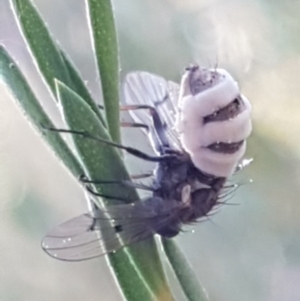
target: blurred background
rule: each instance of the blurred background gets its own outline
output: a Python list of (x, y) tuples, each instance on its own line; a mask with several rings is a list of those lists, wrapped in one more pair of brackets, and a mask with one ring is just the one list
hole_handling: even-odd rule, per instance
[[(228, 70), (238, 80), (242, 91), (252, 103), (254, 130), (248, 144), (247, 156), (255, 159), (251, 165), (232, 180), (243, 183), (253, 179), (253, 183), (244, 185), (237, 191), (231, 201), (239, 206), (225, 206), (211, 220), (193, 227), (197, 232), (182, 235), (176, 239), (193, 266), (199, 279), (208, 292), (212, 301), (300, 301), (300, 201), (299, 197), (300, 165), (300, 86), (299, 81), (300, 59), (300, 2), (295, 0), (282, 1), (277, 0), (127, 0), (114, 2), (120, 46), (121, 74), (136, 70), (147, 70), (178, 82), (185, 66), (195, 62), (205, 66), (219, 66)], [(40, 247), (40, 240), (47, 231), (56, 225), (87, 210), (82, 189), (33, 130), (14, 103), (5, 87), (0, 86), (0, 301), (122, 300), (103, 258), (79, 263), (68, 263), (57, 261), (47, 256)], [(96, 99), (101, 102), (101, 89), (98, 82), (85, 14), (84, 1), (62, 0), (34, 0), (54, 36), (72, 58)], [(59, 123), (60, 118), (55, 104), (41, 80), (17, 26), (7, 0), (0, 0), (0, 43), (4, 44), (19, 64), (35, 92), (55, 121)], [(126, 131), (125, 143), (138, 147), (147, 148), (147, 140), (137, 143), (133, 132)], [(131, 158), (128, 162), (132, 168), (141, 162)]]

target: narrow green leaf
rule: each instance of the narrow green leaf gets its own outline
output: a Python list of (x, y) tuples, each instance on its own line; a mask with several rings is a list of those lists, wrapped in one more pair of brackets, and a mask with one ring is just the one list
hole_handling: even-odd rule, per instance
[[(91, 179), (104, 180), (120, 180), (129, 179), (123, 160), (121, 158), (117, 149), (94, 140), (83, 137), (78, 135), (74, 135), (74, 139), (82, 160), (88, 171), (88, 175)], [(110, 137), (107, 131), (95, 116), (94, 112), (90, 108), (79, 95), (62, 83), (57, 80), (57, 92), (65, 120), (70, 129), (80, 131), (84, 131), (109, 141)], [(98, 185), (102, 193), (119, 197), (126, 198), (129, 200), (138, 200), (138, 196), (134, 190), (124, 187), (120, 192), (119, 185), (115, 185)]]
[(30, 0), (9, 0), (17, 18), (20, 28), (23, 33), (37, 63), (39, 69), (54, 95), (55, 93), (55, 88), (54, 77), (65, 83), (71, 86), (71, 81), (63, 59), (59, 50), (56, 44), (53, 40), (44, 22)]
[(105, 124), (103, 117), (96, 104), (85, 85), (78, 72), (71, 61), (54, 41), (49, 31), (34, 5), (30, 0), (10, 0), (20, 26), (20, 28), (24, 35), (27, 43), (33, 54), (33, 58), (36, 62), (39, 70), (53, 94), (55, 97), (55, 87), (54, 78), (55, 78), (68, 85), (88, 103), (97, 115), (103, 124)]
[(195, 274), (193, 269), (182, 252), (173, 240), (169, 239), (162, 239), (162, 243), (164, 251), (175, 274), (185, 294), (189, 301), (210, 301), (206, 291), (201, 285), (198, 280)]
[(96, 58), (98, 67), (98, 71), (100, 75), (104, 101), (107, 122), (110, 135), (115, 142), (120, 142), (119, 103), (119, 59), (117, 39), (111, 2), (110, 0), (87, 0), (88, 14), (92, 36), (92, 40), (96, 54)]
[(19, 106), (20, 106), (26, 116), (29, 117), (30, 121), (43, 136), (59, 157), (75, 176), (76, 177), (83, 173), (83, 171), (79, 163), (62, 138), (56, 134), (48, 131), (44, 131), (41, 127), (42, 124), (45, 127), (53, 127), (53, 124), (46, 114), (30, 88), (27, 82), (16, 64), (6, 51), (4, 47), (0, 45), (0, 80), (7, 85)]
[(91, 108), (96, 114), (104, 126), (106, 124), (102, 114), (99, 109), (99, 108), (94, 100), (91, 96), (91, 95), (83, 81), (78, 71), (66, 54), (62, 51), (61, 50), (61, 54), (63, 58), (71, 80), (72, 82), (72, 87), (75, 92), (82, 97)]
[[(110, 262), (124, 294), (129, 301), (155, 301), (169, 301), (173, 300), (165, 279), (162, 267), (154, 240), (153, 237), (149, 240), (134, 244), (113, 254), (109, 255)], [(73, 135), (74, 142), (82, 161), (86, 168), (88, 176), (93, 180), (109, 179), (118, 180), (129, 179), (124, 163), (119, 153), (116, 149), (89, 138), (83, 137), (79, 135)], [(110, 140), (108, 133), (95, 114), (85, 102), (77, 94), (62, 83), (57, 81), (57, 86), (58, 96), (63, 112), (64, 118), (70, 129), (78, 131), (84, 131), (103, 139)], [(138, 200), (138, 196), (135, 190), (124, 187), (109, 185), (97, 185), (97, 191), (114, 196), (126, 197), (130, 200)]]

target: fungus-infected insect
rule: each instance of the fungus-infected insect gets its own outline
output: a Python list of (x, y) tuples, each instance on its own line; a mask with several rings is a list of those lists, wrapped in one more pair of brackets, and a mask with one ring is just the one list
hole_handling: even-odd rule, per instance
[[(131, 243), (145, 239), (155, 234), (168, 238), (176, 236), (181, 230), (183, 225), (192, 223), (208, 216), (212, 209), (223, 202), (222, 198), (230, 187), (225, 185), (226, 179), (243, 166), (242, 159), (246, 146), (246, 139), (251, 133), (250, 104), (246, 98), (240, 94), (238, 85), (225, 70), (219, 69), (214, 70), (191, 66), (184, 73), (180, 86), (157, 76), (144, 72), (138, 72), (127, 75), (123, 87), (125, 105), (120, 109), (129, 111), (134, 121), (122, 125), (141, 128), (149, 136), (156, 155), (152, 156), (135, 149), (103, 140), (86, 132), (52, 129), (56, 131), (77, 134), (124, 150), (137, 157), (157, 163), (150, 186), (130, 181), (123, 181), (118, 184), (151, 191), (151, 196), (141, 201), (130, 204), (110, 206), (103, 208), (96, 208), (93, 212), (82, 215), (60, 225), (44, 237), (42, 247), (50, 255), (59, 259), (73, 261), (93, 258), (116, 250)], [(88, 183), (116, 184), (117, 181), (93, 181), (83, 178), (82, 182)], [(108, 198), (115, 197), (99, 194), (88, 188), (91, 194)]]

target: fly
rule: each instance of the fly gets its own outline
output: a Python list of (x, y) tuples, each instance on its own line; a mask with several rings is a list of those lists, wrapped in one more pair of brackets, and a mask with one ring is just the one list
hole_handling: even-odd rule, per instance
[[(157, 155), (149, 155), (137, 149), (117, 144), (94, 136), (86, 132), (57, 129), (49, 129), (58, 132), (77, 134), (116, 147), (144, 160), (156, 162), (156, 167), (152, 177), (152, 185), (147, 185), (135, 182), (133, 177), (130, 181), (92, 181), (83, 177), (81, 181), (85, 183), (88, 190), (92, 195), (114, 199), (121, 199), (95, 192), (88, 184), (118, 184), (150, 191), (151, 195), (140, 202), (99, 208), (64, 223), (48, 233), (43, 239), (42, 247), (51, 256), (61, 260), (76, 261), (97, 257), (117, 250), (132, 243), (146, 239), (156, 234), (169, 238), (178, 235), (184, 225), (193, 223), (205, 218), (219, 205), (223, 203), (222, 198), (228, 194), (235, 185), (225, 186), (228, 177), (245, 165), (242, 160), (246, 145), (246, 139), (251, 133), (250, 103), (240, 92), (237, 83), (224, 69), (207, 69), (194, 65), (186, 69), (180, 85), (167, 81), (161, 77), (144, 72), (135, 72), (126, 76), (123, 86), (125, 103), (120, 109), (130, 113), (135, 122), (122, 124), (125, 126), (141, 128), (148, 136)], [(150, 176), (147, 174), (137, 178)]]

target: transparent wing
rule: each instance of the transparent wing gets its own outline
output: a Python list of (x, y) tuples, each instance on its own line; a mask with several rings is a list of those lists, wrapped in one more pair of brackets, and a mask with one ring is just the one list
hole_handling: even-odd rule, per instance
[(60, 225), (48, 233), (42, 240), (42, 248), (51, 256), (58, 259), (68, 261), (79, 261), (94, 258), (117, 250), (134, 242), (140, 241), (148, 238), (155, 234), (157, 230), (168, 224), (177, 211), (177, 206), (170, 207), (163, 203), (163, 207), (155, 208), (149, 206), (150, 202), (146, 205), (142, 202), (125, 205), (120, 205), (107, 207), (103, 210), (96, 210), (93, 214), (87, 213), (72, 219)]
[[(179, 92), (179, 85), (173, 82), (166, 80), (162, 77), (145, 72), (134, 72), (128, 74), (125, 78), (123, 85), (123, 103), (131, 105), (148, 105), (154, 107), (156, 106), (158, 112), (162, 120), (167, 125), (166, 132), (171, 146), (177, 149), (182, 149), (178, 136), (174, 128), (177, 109), (177, 103)], [(151, 116), (147, 110), (136, 110), (129, 112), (135, 122), (146, 124), (153, 129), (153, 124)], [(155, 103), (163, 101), (161, 104), (157, 105)], [(167, 97), (166, 101), (163, 100)]]

